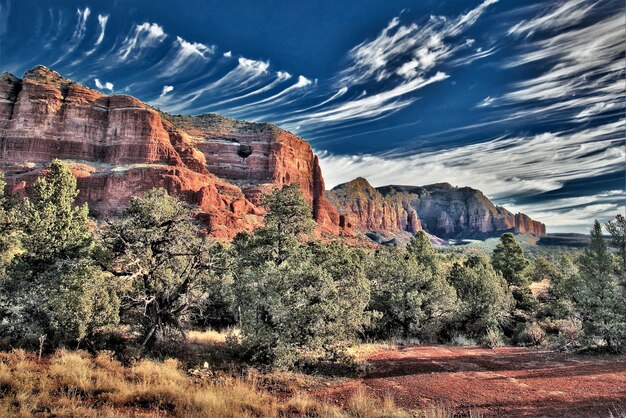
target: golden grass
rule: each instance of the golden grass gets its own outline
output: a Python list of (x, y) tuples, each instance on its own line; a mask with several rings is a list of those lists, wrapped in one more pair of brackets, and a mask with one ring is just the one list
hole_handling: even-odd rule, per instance
[(187, 332), (187, 337), (189, 342), (198, 344), (209, 345), (223, 344), (226, 342), (226, 338), (231, 334), (235, 336), (239, 336), (239, 330), (235, 329), (226, 331), (217, 331), (209, 329), (199, 331), (201, 330), (191, 330)]
[[(60, 350), (50, 357), (38, 362), (36, 354), (15, 350), (9, 353), (0, 353), (0, 417), (25, 417), (44, 416), (67, 417), (116, 417), (131, 416), (154, 417), (332, 417), (342, 418), (431, 416), (416, 412), (410, 413), (396, 407), (390, 395), (381, 400), (367, 394), (363, 389), (357, 390), (347, 404), (342, 407), (318, 401), (300, 393), (293, 393), (290, 397), (281, 400), (260, 388), (258, 374), (253, 373), (241, 378), (202, 379), (196, 375), (191, 376), (181, 370), (179, 362), (175, 360), (166, 360), (162, 362), (143, 360), (126, 367), (114, 359), (110, 353), (105, 352), (93, 357), (82, 351)], [(446, 415), (431, 415), (439, 418)]]
[(366, 361), (369, 356), (374, 353), (381, 350), (389, 351), (392, 350), (397, 350), (397, 344), (390, 342), (378, 342), (376, 343), (367, 343), (357, 344), (347, 349), (347, 354), (355, 359), (355, 361), (360, 362)]

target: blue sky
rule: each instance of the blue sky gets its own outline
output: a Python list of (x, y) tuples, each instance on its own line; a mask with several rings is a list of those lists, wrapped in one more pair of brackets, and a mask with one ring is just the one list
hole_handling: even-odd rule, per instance
[(214, 112), (248, 120), (274, 122), (308, 140), (319, 154), (328, 187), (363, 175), (374, 185), (399, 184), (421, 185), (442, 181), (479, 188), (500, 205), (523, 211), (547, 224), (550, 232), (587, 230), (595, 217), (605, 221), (625, 209), (624, 99), (625, 95), (624, 45), (624, 3), (620, 0), (515, 1), (511, 0), (442, 1), (438, 0), (231, 1), (121, 0), (92, 1), (0, 0), (0, 68), (20, 76), (33, 65), (44, 64), (79, 82), (107, 93), (129, 94), (172, 113), (196, 114)]

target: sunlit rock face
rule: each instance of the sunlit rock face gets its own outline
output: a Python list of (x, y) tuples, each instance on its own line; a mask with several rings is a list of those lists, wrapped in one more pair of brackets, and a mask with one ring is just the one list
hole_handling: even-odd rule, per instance
[(76, 83), (47, 68), (40, 66), (28, 72), (20, 79), (8, 73), (0, 74), (0, 169), (6, 172), (9, 185), (17, 191), (24, 190), (44, 172), (46, 163), (55, 158), (69, 161), (80, 188), (79, 200), (89, 203), (92, 213), (99, 217), (120, 212), (130, 197), (153, 187), (162, 187), (191, 203), (197, 204), (212, 234), (219, 237), (231, 237), (239, 231), (253, 229), (262, 223), (264, 211), (260, 204), (262, 194), (276, 186), (298, 182), (323, 233), (340, 233), (339, 216), (324, 194), (324, 182), (317, 158), (307, 142), (273, 125), (250, 123), (214, 115), (192, 117), (167, 115), (130, 96), (107, 96)]
[(502, 207), (496, 206), (481, 191), (466, 187), (454, 187), (447, 183), (442, 183), (424, 186), (389, 186), (374, 188), (362, 177), (338, 186), (328, 192), (328, 198), (337, 208), (341, 217), (355, 229), (364, 232), (370, 231), (391, 233), (408, 232), (414, 233), (422, 229), (435, 236), (448, 239), (480, 239), (499, 235), (505, 232), (511, 232), (534, 235), (540, 237), (546, 234), (545, 225), (530, 218), (522, 213), (514, 214)]

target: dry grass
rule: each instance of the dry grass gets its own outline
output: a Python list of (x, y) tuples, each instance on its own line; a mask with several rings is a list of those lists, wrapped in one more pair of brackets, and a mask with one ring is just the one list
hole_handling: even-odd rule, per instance
[(187, 337), (189, 342), (197, 344), (208, 345), (224, 344), (226, 340), (229, 335), (238, 336), (240, 331), (236, 329), (225, 331), (217, 331), (209, 329), (199, 331), (201, 330), (191, 330), (187, 332)]
[(0, 353), (0, 417), (15, 417), (51, 416), (60, 417), (118, 417), (131, 416), (154, 417), (275, 417), (407, 417), (411, 416), (440, 417), (452, 416), (431, 411), (416, 411), (409, 413), (396, 407), (390, 395), (379, 401), (362, 390), (357, 391), (347, 405), (341, 407), (324, 403), (310, 398), (300, 393), (295, 393), (284, 399), (279, 399), (259, 387), (258, 375), (252, 374), (239, 378), (221, 376), (219, 379), (203, 378), (183, 372), (178, 361), (170, 360), (159, 362), (144, 360), (125, 367), (104, 351), (94, 358), (85, 352), (61, 350), (39, 363), (36, 354), (15, 350), (9, 353)]
[(393, 342), (381, 342), (377, 343), (364, 343), (355, 345), (351, 347), (347, 350), (347, 354), (353, 357), (357, 362), (361, 362), (366, 361), (369, 356), (374, 353), (381, 350), (389, 351), (393, 350), (397, 350), (397, 344)]

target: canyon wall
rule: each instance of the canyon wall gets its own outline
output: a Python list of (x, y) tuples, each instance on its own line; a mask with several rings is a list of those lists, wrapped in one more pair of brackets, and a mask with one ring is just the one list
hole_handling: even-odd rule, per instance
[(357, 230), (365, 233), (370, 231), (391, 233), (412, 232), (422, 229), (435, 236), (447, 239), (482, 239), (508, 232), (530, 234), (540, 237), (547, 235), (545, 225), (532, 219), (523, 213), (514, 214), (502, 207), (496, 206), (481, 191), (466, 187), (454, 187), (446, 183), (442, 183), (424, 186), (389, 186), (374, 188), (363, 178), (358, 178), (350, 182), (337, 186), (327, 193), (328, 198), (337, 208), (341, 217)]
[(325, 199), (323, 180), (317, 158), (307, 142), (273, 125), (244, 122), (216, 115), (190, 116), (173, 116), (165, 114), (130, 96), (117, 95), (107, 96), (76, 83), (43, 66), (39, 66), (26, 73), (22, 80), (8, 73), (0, 74), (0, 169), (6, 173), (8, 183), (16, 190), (24, 189), (43, 173), (46, 163), (55, 158), (67, 160), (77, 178), (80, 190), (79, 199), (88, 202), (94, 215), (101, 216), (119, 212), (130, 197), (153, 187), (164, 187), (171, 193), (199, 206), (214, 236), (231, 237), (240, 230), (250, 230), (261, 224), (264, 211), (260, 204), (260, 195), (276, 186), (298, 182), (306, 199), (310, 202), (321, 232), (336, 234), (340, 232), (338, 215), (334, 207)]

